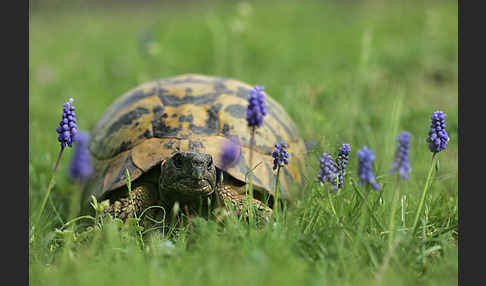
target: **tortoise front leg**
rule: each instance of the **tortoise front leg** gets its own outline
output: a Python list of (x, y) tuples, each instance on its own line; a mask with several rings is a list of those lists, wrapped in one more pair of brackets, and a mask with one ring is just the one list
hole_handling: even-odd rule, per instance
[[(223, 201), (229, 202), (236, 210), (238, 214), (242, 214), (246, 217), (248, 217), (246, 202), (247, 198), (245, 194), (240, 194), (236, 188), (230, 185), (219, 185), (217, 191), (219, 198)], [(263, 220), (268, 221), (271, 216), (273, 212), (272, 209), (267, 206), (262, 202), (254, 198), (251, 198), (251, 203), (254, 208), (257, 220)]]
[[(149, 183), (141, 183), (134, 186), (131, 193), (133, 200), (133, 204), (128, 194), (128, 190), (118, 192), (111, 197), (109, 207), (105, 209), (105, 213), (110, 215), (115, 218), (119, 218), (125, 222), (127, 218), (134, 217), (134, 206), (137, 215), (141, 220), (141, 224), (146, 228), (152, 227), (164, 217), (164, 211), (157, 206), (160, 205), (158, 198), (158, 193), (156, 185)], [(151, 207), (156, 205), (157, 207)], [(152, 208), (145, 210), (150, 207)], [(143, 217), (139, 217), (143, 215)]]

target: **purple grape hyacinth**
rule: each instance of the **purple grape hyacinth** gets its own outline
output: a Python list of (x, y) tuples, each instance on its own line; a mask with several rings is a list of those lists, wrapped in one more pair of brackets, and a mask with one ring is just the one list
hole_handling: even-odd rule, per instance
[(247, 117), (248, 126), (253, 128), (260, 127), (263, 121), (263, 117), (268, 113), (265, 106), (265, 100), (264, 102), (265, 96), (263, 92), (264, 88), (263, 86), (254, 85), (254, 90), (250, 90), (250, 96), (248, 100)]
[(409, 147), (411, 134), (406, 131), (402, 131), (398, 139), (398, 144), (395, 155), (395, 159), (392, 165), (391, 173), (394, 173), (398, 171), (398, 173), (404, 180), (408, 180), (408, 174), (411, 168), (409, 161)]
[(336, 181), (336, 177), (338, 176), (338, 170), (335, 165), (331, 157), (328, 153), (324, 152), (323, 152), (319, 160), (320, 160), (320, 170), (318, 174), (318, 181), (325, 183), (327, 180), (332, 186), (333, 184), (333, 191), (335, 191), (339, 188)]
[(69, 176), (72, 180), (80, 182), (84, 181), (91, 177), (93, 173), (93, 168), (91, 160), (90, 153), (88, 147), (89, 136), (87, 132), (81, 131), (77, 135), (75, 141), (75, 152), (72, 158), (69, 169)]
[(274, 170), (276, 170), (278, 166), (279, 167), (283, 167), (288, 164), (288, 159), (290, 158), (290, 154), (284, 149), (288, 146), (286, 144), (283, 140), (280, 144), (275, 144), (275, 149), (272, 154), (272, 156), (274, 159), (273, 164), (274, 162), (273, 169)]
[(336, 165), (338, 170), (338, 188), (340, 188), (343, 184), (344, 177), (346, 173), (346, 167), (349, 159), (349, 155), (351, 152), (351, 148), (349, 144), (342, 144), (341, 148), (339, 148), (339, 151), (338, 156), (335, 161), (336, 161)]
[(378, 190), (381, 188), (379, 184), (376, 181), (375, 177), (372, 172), (372, 166), (371, 168), (372, 163), (375, 159), (372, 149), (368, 149), (366, 145), (362, 149), (357, 151), (359, 156), (358, 161), (359, 159), (358, 170), (358, 175), (360, 180), (359, 183), (362, 187), (364, 184), (371, 185), (373, 189)]
[(57, 158), (53, 173), (48, 185), (47, 190), (42, 200), (40, 209), (37, 221), (40, 219), (51, 191), (54, 185), (54, 180), (66, 145), (71, 147), (75, 139), (77, 131), (77, 127), (76, 123), (75, 112), (74, 113), (75, 107), (71, 105), (75, 99), (71, 98), (67, 102), (63, 104), (63, 110), (62, 119), (59, 124), (56, 130), (59, 135), (57, 140), (60, 142), (61, 148)]
[(72, 104), (74, 100), (73, 98), (70, 98), (69, 101), (63, 104), (63, 110), (62, 119), (59, 124), (56, 130), (59, 135), (58, 140), (61, 145), (61, 149), (64, 149), (66, 145), (71, 147), (76, 135), (77, 131), (77, 127), (76, 123), (77, 121), (75, 117), (75, 111), (74, 113), (75, 108)]
[(231, 167), (235, 165), (239, 162), (240, 156), (240, 145), (236, 137), (235, 138), (231, 138), (223, 144), (222, 148), (222, 152), (220, 154), (221, 168), (222, 170), (226, 170)]
[(446, 149), (446, 145), (450, 138), (449, 138), (447, 133), (445, 129), (446, 127), (445, 122), (446, 114), (441, 111), (435, 111), (431, 119), (432, 123), (431, 124), (431, 129), (429, 132), (429, 136), (426, 141), (429, 143), (429, 147), (430, 151), (434, 153), (434, 154)]

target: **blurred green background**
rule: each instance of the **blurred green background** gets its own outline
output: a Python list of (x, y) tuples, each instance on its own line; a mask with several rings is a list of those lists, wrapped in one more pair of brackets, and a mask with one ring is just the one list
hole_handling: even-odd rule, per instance
[[(440, 171), (431, 190), (429, 215), (440, 221), (457, 220), (458, 160), (458, 1), (380, 1), (376, 0), (318, 1), (72, 1), (30, 1), (29, 39), (29, 214), (36, 214), (50, 178), (59, 149), (55, 130), (60, 119), (63, 103), (73, 96), (80, 130), (91, 130), (103, 112), (117, 97), (146, 81), (188, 73), (197, 73), (234, 78), (252, 84), (259, 84), (287, 110), (305, 140), (318, 143), (307, 160), (309, 182), (317, 176), (318, 156), (324, 151), (332, 153), (343, 143), (350, 143), (353, 151), (349, 173), (356, 173), (357, 150), (366, 145), (375, 151), (374, 171), (380, 183), (386, 185), (395, 180), (388, 174), (396, 146), (396, 137), (402, 129), (412, 133), (410, 158), (413, 169), (404, 190), (409, 196), (411, 207), (416, 205), (430, 165), (431, 154), (425, 143), (433, 110), (442, 110), (447, 114), (446, 123), (451, 140), (446, 151), (440, 154)], [(68, 150), (63, 156), (52, 198), (61, 216), (67, 219), (77, 215), (76, 193), (80, 188), (67, 180), (66, 172), (72, 152)], [(60, 283), (62, 279), (41, 267), (36, 257), (45, 247), (31, 245), (31, 265), (35, 265), (34, 277), (49, 277)], [(438, 274), (429, 279), (444, 279), (452, 284), (457, 276), (457, 263), (450, 268), (450, 262), (436, 273), (447, 270), (452, 276)], [(52, 231), (56, 223), (51, 209), (44, 229)], [(405, 276), (393, 282), (406, 285), (411, 282)]]

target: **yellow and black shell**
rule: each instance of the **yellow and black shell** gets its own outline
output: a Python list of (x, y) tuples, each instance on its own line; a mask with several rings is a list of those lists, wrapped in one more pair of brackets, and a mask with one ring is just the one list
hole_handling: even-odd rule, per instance
[[(223, 145), (231, 136), (236, 136), (241, 145), (240, 159), (238, 163), (225, 171), (238, 180), (244, 181), (249, 168), (250, 129), (247, 125), (246, 116), (249, 94), (252, 86), (236, 80), (225, 78), (188, 74), (142, 84), (117, 99), (104, 113), (92, 132), (89, 147), (95, 165), (96, 175), (87, 185), (84, 195), (84, 201), (93, 195), (98, 198), (113, 190), (126, 184), (125, 169), (128, 168), (131, 180), (135, 180), (143, 174), (177, 152), (195, 151), (211, 154), (217, 167), (221, 167), (220, 154)], [(272, 153), (275, 144), (285, 140), (292, 158), (281, 174), (280, 181), (284, 197), (288, 195), (286, 191), (292, 182), (302, 183), (301, 171), (304, 165), (303, 156), (305, 152), (305, 146), (287, 112), (273, 99), (265, 93), (265, 101), (267, 112), (261, 127), (256, 129), (253, 157), (253, 166), (258, 164), (253, 173), (253, 184), (273, 194), (275, 182)]]

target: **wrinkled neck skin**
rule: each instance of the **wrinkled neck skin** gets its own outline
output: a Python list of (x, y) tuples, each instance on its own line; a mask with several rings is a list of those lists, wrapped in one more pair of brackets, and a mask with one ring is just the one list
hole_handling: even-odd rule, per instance
[(186, 152), (181, 152), (176, 154), (161, 164), (161, 170), (159, 182), (159, 194), (163, 204), (171, 209), (177, 201), (184, 212), (186, 206), (190, 209), (196, 210), (207, 205), (208, 198), (216, 191), (216, 168), (213, 162), (211, 155), (202, 153)]

